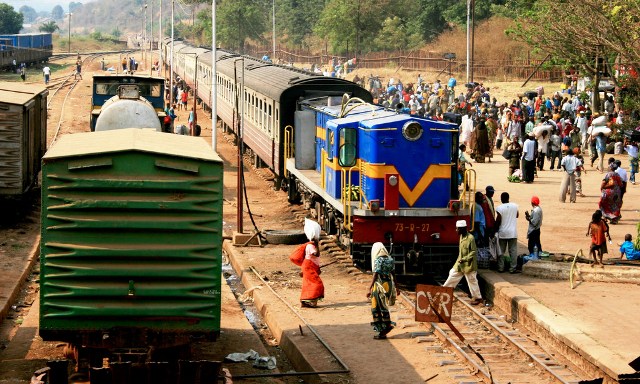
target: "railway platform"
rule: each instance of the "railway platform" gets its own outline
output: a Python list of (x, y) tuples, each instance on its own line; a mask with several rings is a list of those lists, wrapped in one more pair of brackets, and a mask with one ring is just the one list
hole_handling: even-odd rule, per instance
[[(640, 356), (640, 321), (636, 307), (640, 297), (637, 284), (616, 282), (605, 276), (624, 276), (634, 279), (640, 277), (640, 268), (629, 266), (605, 266), (606, 273), (583, 264), (579, 279), (571, 286), (567, 279), (552, 279), (541, 276), (540, 265), (528, 272), (526, 264), (522, 274), (503, 274), (487, 270), (480, 270), (484, 298), (511, 315), (511, 320), (527, 327), (537, 339), (543, 339), (572, 361), (582, 361), (581, 369), (594, 374), (605, 372), (607, 377), (604, 382), (627, 382), (623, 378), (632, 376), (637, 372), (630, 364)], [(365, 361), (380, 351), (381, 342), (371, 339), (370, 314), (364, 296), (371, 276), (351, 270), (344, 261), (347, 272), (339, 267), (322, 275), (328, 292), (323, 309), (300, 309), (297, 300), (298, 289), (293, 289), (280, 303), (259, 276), (270, 274), (268, 266), (253, 267), (259, 258), (278, 258), (276, 264), (288, 263), (286, 257), (294, 246), (234, 247), (227, 240), (224, 247), (231, 264), (243, 281), (247, 289), (252, 291), (254, 301), (283, 350), (299, 371), (310, 372), (317, 371), (326, 373), (309, 382), (331, 382), (350, 368), (358, 383), (363, 371), (371, 368)], [(0, 288), (0, 312), (4, 316), (10, 311), (13, 298), (38, 257), (37, 246), (25, 251), (25, 257), (19, 260), (21, 273), (5, 274)], [(400, 325), (383, 345), (382, 352), (388, 348), (392, 361), (406, 348), (424, 350), (416, 338), (421, 332)], [(411, 383), (424, 378), (418, 373), (405, 371), (406, 380), (394, 381)], [(444, 369), (448, 363), (447, 357), (435, 350), (434, 357), (445, 366), (427, 370)], [(347, 287), (337, 277), (349, 273), (353, 286)], [(349, 332), (341, 332), (338, 339), (331, 330), (335, 327), (349, 327)], [(350, 291), (351, 300), (337, 299), (338, 291)], [(558, 265), (546, 265), (549, 274), (557, 273)], [(293, 312), (301, 312), (306, 320), (298, 319)], [(379, 382), (391, 382), (381, 373)], [(399, 357), (398, 361), (408, 367), (405, 357)], [(440, 381), (433, 379), (430, 383), (448, 382), (451, 378)], [(400, 323), (398, 313), (394, 312), (395, 320)], [(356, 357), (349, 350), (357, 350)]]
[[(625, 382), (623, 378), (635, 377), (636, 370), (629, 365), (640, 356), (640, 345), (632, 340), (640, 340), (640, 320), (634, 307), (640, 300), (640, 293), (636, 284), (620, 283), (611, 280), (621, 274), (634, 279), (640, 277), (640, 268), (625, 266), (605, 266), (612, 277), (587, 278), (588, 274), (602, 275), (601, 270), (591, 272), (588, 265), (582, 264), (580, 277), (571, 288), (569, 280), (545, 278), (538, 270), (537, 276), (527, 274), (527, 266), (522, 274), (505, 274), (487, 270), (480, 270), (484, 298), (511, 315), (510, 321), (525, 325), (532, 333), (534, 338), (542, 339), (593, 377), (604, 377), (604, 383)], [(267, 289), (256, 289), (253, 296), (257, 303), (263, 303), (262, 310), (286, 354), (290, 355), (290, 360), (305, 360), (306, 369), (320, 370), (337, 369), (334, 362), (332, 367), (326, 365), (327, 359), (307, 358), (318, 352), (318, 344), (309, 343), (298, 331), (296, 325), (299, 321), (280, 309), (275, 310), (266, 295)], [(282, 246), (269, 246), (265, 248), (236, 248), (227, 241), (224, 248), (234, 268), (242, 278), (248, 289), (256, 285), (265, 285), (254, 277), (250, 265), (260, 254), (270, 258), (273, 253), (280, 253), (282, 262), (286, 263), (289, 249)], [(341, 334), (336, 349), (339, 356), (347, 345), (362, 351), (379, 347), (375, 340), (364, 339), (361, 330), (369, 337), (370, 315), (365, 304), (365, 311), (359, 311), (357, 333)], [(350, 272), (356, 282), (350, 289), (358, 300), (370, 281), (370, 275)], [(333, 346), (333, 337), (322, 324), (323, 315), (309, 322), (320, 331), (320, 335), (329, 339), (329, 344)], [(344, 357), (345, 366), (350, 366), (358, 382), (358, 366), (363, 362)], [(293, 296), (288, 298), (290, 305), (308, 315), (310, 310), (299, 308), (294, 292)], [(331, 276), (323, 277), (326, 287), (332, 287)], [(551, 275), (557, 266), (552, 263), (545, 266)], [(442, 364), (447, 365), (446, 357), (438, 356)], [(379, 383), (389, 382), (381, 374)], [(339, 324), (342, 318), (335, 318), (333, 324)], [(272, 247), (280, 247), (277, 250), (264, 251)], [(318, 360), (322, 362), (321, 366), (316, 365)]]

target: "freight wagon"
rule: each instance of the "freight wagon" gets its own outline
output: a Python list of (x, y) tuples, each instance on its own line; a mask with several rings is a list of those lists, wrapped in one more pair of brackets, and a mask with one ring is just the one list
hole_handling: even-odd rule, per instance
[(47, 133), (47, 104), (48, 90), (41, 86), (5, 82), (0, 84), (0, 197), (22, 197), (37, 184), (41, 163), (41, 158), (46, 149)]
[(44, 340), (69, 342), (78, 349), (80, 367), (102, 365), (102, 358), (117, 350), (145, 347), (151, 356), (164, 350), (186, 348), (193, 340), (215, 340), (220, 332), (221, 294), (223, 162), (203, 139), (133, 128), (62, 136), (43, 157), (41, 268), (39, 333)]
[(12, 70), (14, 59), (17, 67), (22, 63), (28, 66), (40, 63), (47, 62), (52, 55), (52, 33), (33, 33), (31, 34), (0, 34), (0, 68), (8, 69)]

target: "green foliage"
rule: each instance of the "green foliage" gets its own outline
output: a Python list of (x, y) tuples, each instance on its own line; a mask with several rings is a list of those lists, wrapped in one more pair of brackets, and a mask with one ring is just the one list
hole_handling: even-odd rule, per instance
[(52, 20), (45, 23), (39, 26), (39, 31), (42, 32), (49, 33), (53, 33), (58, 30), (60, 29), (56, 22)]
[(101, 32), (99, 31), (95, 31), (89, 34), (90, 38), (94, 39), (95, 40), (99, 41), (103, 40), (103, 37)]
[(122, 34), (122, 32), (118, 29), (117, 25), (110, 34), (116, 39), (119, 39)]
[(62, 7), (59, 5), (57, 5), (53, 7), (51, 15), (53, 19), (58, 20), (59, 20), (63, 19), (64, 15), (64, 11)]
[(21, 13), (14, 11), (13, 7), (9, 5), (4, 3), (0, 3), (0, 33), (5, 34), (15, 34), (19, 33), (22, 26), (23, 21), (24, 17)]
[(247, 39), (262, 40), (262, 35), (265, 31), (266, 27), (266, 21), (262, 5), (254, 1), (248, 0), (222, 0), (216, 9), (216, 18), (217, 38), (223, 46), (231, 47), (239, 52), (244, 52), (244, 46)]
[[(622, 110), (626, 111), (629, 116), (631, 111), (640, 111), (640, 79), (626, 75), (618, 77), (618, 86), (621, 88), (617, 95), (617, 100)], [(637, 126), (637, 122), (633, 122), (634, 126), (629, 128), (633, 128)]]
[(80, 8), (82, 7), (82, 3), (78, 2), (73, 2), (73, 1), (69, 3), (69, 12), (73, 12), (72, 13), (76, 11)]
[(24, 19), (24, 22), (30, 23), (34, 21), (37, 17), (37, 13), (34, 8), (25, 5), (19, 8), (19, 12), (23, 15)]
[(324, 2), (324, 0), (319, 1), (297, 0), (281, 0), (276, 2), (276, 33), (280, 42), (294, 46), (298, 46), (302, 44), (305, 39), (313, 33), (313, 27), (319, 19), (320, 14), (318, 10)]
[(394, 50), (399, 48), (402, 49), (406, 48), (407, 44), (407, 34), (406, 29), (399, 17), (395, 16), (392, 18), (388, 18), (384, 20), (381, 32), (375, 42), (374, 48), (380, 50)]

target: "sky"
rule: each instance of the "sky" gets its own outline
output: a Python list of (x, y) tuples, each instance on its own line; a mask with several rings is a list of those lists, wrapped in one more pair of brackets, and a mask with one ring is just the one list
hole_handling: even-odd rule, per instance
[(63, 2), (59, 2), (48, 0), (0, 0), (0, 2), (9, 4), (14, 7), (17, 12), (21, 6), (25, 5), (29, 6), (33, 8), (37, 11), (43, 11), (50, 12), (55, 5), (61, 5), (65, 9), (68, 5), (71, 0), (64, 0)]

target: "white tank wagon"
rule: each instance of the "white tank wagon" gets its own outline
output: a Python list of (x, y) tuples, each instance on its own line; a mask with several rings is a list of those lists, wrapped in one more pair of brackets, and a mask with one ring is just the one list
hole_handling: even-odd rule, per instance
[(137, 85), (123, 85), (118, 88), (118, 94), (105, 102), (99, 115), (96, 122), (95, 131), (103, 131), (127, 128), (151, 128), (161, 133), (161, 124), (156, 111), (151, 103), (141, 96)]

